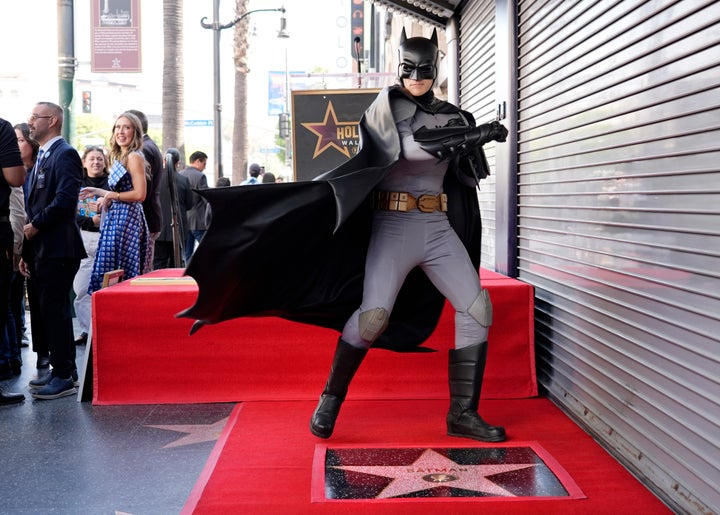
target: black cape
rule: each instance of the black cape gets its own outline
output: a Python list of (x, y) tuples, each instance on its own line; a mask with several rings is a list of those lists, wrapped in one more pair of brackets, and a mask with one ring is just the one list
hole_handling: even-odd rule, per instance
[[(360, 142), (358, 153), (350, 160), (312, 181), (292, 183), (265, 184), (198, 190), (212, 205), (212, 221), (185, 272), (197, 281), (199, 290), (195, 305), (177, 315), (198, 320), (193, 329), (243, 316), (275, 316), (341, 331), (348, 318), (361, 304), (365, 261), (371, 228), (371, 193), (400, 155), (400, 143), (395, 122), (411, 117), (419, 108), (442, 112), (460, 112), (453, 104), (436, 100), (430, 105), (420, 105), (401, 88), (394, 86), (380, 92), (359, 122)], [(414, 269), (405, 281), (391, 315), (389, 326), (373, 346), (399, 351), (417, 351), (437, 325), (445, 300), (420, 269)], [(467, 248), (475, 267), (479, 268), (481, 226), (476, 189), (461, 184), (458, 178), (463, 171), (451, 169), (445, 176), (444, 190), (447, 195), (450, 222)], [(473, 125), (472, 115), (462, 112)]]

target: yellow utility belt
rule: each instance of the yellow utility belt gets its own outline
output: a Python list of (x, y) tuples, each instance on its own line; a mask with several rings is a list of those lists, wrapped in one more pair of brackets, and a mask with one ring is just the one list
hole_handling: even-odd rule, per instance
[(430, 213), (436, 211), (447, 212), (447, 195), (443, 193), (436, 195), (422, 195), (417, 198), (406, 192), (378, 191), (373, 192), (373, 209), (407, 212), (416, 209), (425, 213)]

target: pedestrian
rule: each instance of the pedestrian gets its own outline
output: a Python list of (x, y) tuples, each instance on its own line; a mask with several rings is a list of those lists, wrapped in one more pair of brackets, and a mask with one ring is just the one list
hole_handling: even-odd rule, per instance
[[(163, 213), (163, 228), (155, 242), (155, 247), (153, 269), (170, 268), (184, 268), (184, 255), (180, 252), (185, 244), (187, 221), (187, 212), (191, 205), (193, 198), (193, 193), (188, 179), (177, 171), (176, 167), (180, 160), (180, 152), (174, 148), (170, 148), (164, 153), (173, 157), (174, 162), (172, 175), (165, 173), (165, 183), (160, 185), (160, 196)], [(173, 196), (170, 188), (174, 188), (176, 205), (173, 207)], [(180, 262), (176, 262), (176, 245), (178, 252)]]
[(146, 114), (138, 110), (131, 109), (127, 112), (135, 115), (140, 120), (142, 129), (142, 152), (149, 167), (149, 171), (146, 175), (146, 197), (142, 204), (143, 210), (150, 235), (151, 265), (153, 261), (154, 242), (163, 228), (164, 223), (160, 195), (161, 185), (165, 183), (165, 170), (163, 166), (163, 157), (157, 145), (148, 134), (149, 124)]
[[(10, 301), (11, 283), (13, 271), (14, 235), (10, 219), (10, 201), (13, 187), (20, 187), (24, 183), (26, 175), (18, 143), (17, 136), (10, 123), (0, 117), (0, 250), (0, 317), (0, 326), (7, 334), (10, 320)], [(20, 372), (19, 368), (21, 364), (18, 341), (11, 341), (11, 335), (1, 338), (0, 349), (0, 380), (9, 379)], [(0, 404), (10, 404), (22, 402), (24, 395), (0, 389)]]
[[(25, 209), (27, 193), (27, 177), (34, 167), (39, 152), (40, 144), (30, 136), (30, 130), (27, 122), (21, 122), (14, 127), (18, 139), (18, 143), (26, 172), (26, 180), (22, 187), (16, 188), (17, 193), (11, 197), (11, 220), (18, 242), (16, 263), (11, 296), (12, 309), (16, 320), (16, 327), (21, 331), (21, 347), (29, 347), (30, 342), (27, 332), (25, 312), (26, 296), (26, 279), (20, 272), (18, 267), (21, 256), (22, 242), (24, 238), (23, 229), (26, 219), (26, 213)], [(16, 209), (18, 217), (17, 221), (12, 215), (14, 205)]]
[(110, 171), (108, 179), (109, 190), (95, 187), (86, 187), (81, 190), (80, 200), (97, 197), (97, 204), (102, 214), (99, 240), (88, 289), (90, 295), (101, 288), (105, 273), (116, 270), (123, 270), (124, 278), (128, 279), (149, 272), (151, 265), (151, 240), (141, 203), (146, 198), (148, 165), (142, 152), (142, 129), (140, 120), (133, 113), (125, 112), (116, 118), (110, 142)]
[[(85, 345), (87, 341), (91, 323), (92, 303), (88, 288), (100, 237), (100, 229), (101, 215), (98, 204), (99, 196), (94, 196), (78, 201), (77, 222), (80, 229), (87, 257), (81, 261), (80, 267), (73, 282), (73, 289), (75, 294), (74, 307), (80, 335), (75, 339), (75, 345)], [(108, 179), (107, 158), (102, 147), (94, 146), (87, 146), (83, 153), (82, 158), (84, 173), (81, 188), (93, 187), (103, 190), (109, 190)]]
[(71, 303), (72, 283), (81, 260), (87, 256), (75, 218), (77, 203), (83, 172), (82, 163), (78, 152), (62, 138), (63, 108), (51, 102), (38, 102), (28, 120), (31, 135), (41, 146), (36, 163), (28, 178), (26, 211), (27, 222), (23, 229), (25, 235), (19, 268), (28, 281), (28, 292), (31, 314), (31, 329), (34, 347), (38, 350), (38, 367), (44, 351), (49, 353), (51, 372), (29, 382), (33, 397), (40, 399), (55, 399), (76, 393), (77, 374)]
[[(194, 191), (192, 204), (187, 213), (187, 228), (185, 252), (185, 261), (188, 263), (194, 251), (196, 242), (199, 243), (202, 239), (208, 226), (208, 208), (207, 201), (201, 196)], [(195, 151), (190, 155), (189, 162), (191, 164), (179, 173), (189, 180), (190, 185), (193, 190), (202, 190), (208, 188), (207, 179), (204, 171), (207, 165), (208, 155), (201, 151)]]
[(249, 168), (248, 178), (241, 182), (240, 185), (252, 185), (260, 183), (259, 177), (261, 173), (261, 169), (260, 165), (256, 163), (252, 163)]
[[(19, 265), (24, 237), (23, 228), (26, 222), (25, 199), (25, 194), (23, 186), (11, 187), (10, 204), (10, 219), (14, 236), (13, 259), (13, 269), (10, 287), (10, 310), (6, 334), (10, 342), (14, 358), (11, 364), (15, 375), (20, 375), (22, 363), (22, 348), (27, 346), (29, 341), (25, 333), (25, 279), (19, 270)], [(26, 172), (32, 171), (39, 149), (39, 143), (30, 137), (28, 124), (23, 122), (14, 126), (18, 144)]]

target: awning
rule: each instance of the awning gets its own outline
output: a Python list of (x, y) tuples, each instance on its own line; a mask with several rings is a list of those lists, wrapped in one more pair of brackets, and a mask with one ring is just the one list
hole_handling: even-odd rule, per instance
[(374, 4), (382, 6), (393, 12), (399, 12), (417, 18), (422, 21), (444, 28), (449, 18), (451, 18), (458, 6), (462, 0), (371, 0)]

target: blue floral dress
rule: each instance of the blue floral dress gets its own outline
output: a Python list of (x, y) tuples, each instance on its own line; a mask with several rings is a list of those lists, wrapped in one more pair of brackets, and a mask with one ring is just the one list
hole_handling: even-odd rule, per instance
[[(88, 290), (89, 294), (102, 288), (103, 277), (106, 272), (120, 269), (124, 270), (124, 280), (150, 271), (151, 250), (150, 245), (150, 236), (141, 202), (126, 202), (114, 200), (108, 210), (103, 214), (100, 230), (100, 236)], [(131, 174), (119, 161), (115, 161), (111, 167), (108, 179), (108, 184), (111, 190), (120, 193), (133, 190)]]

